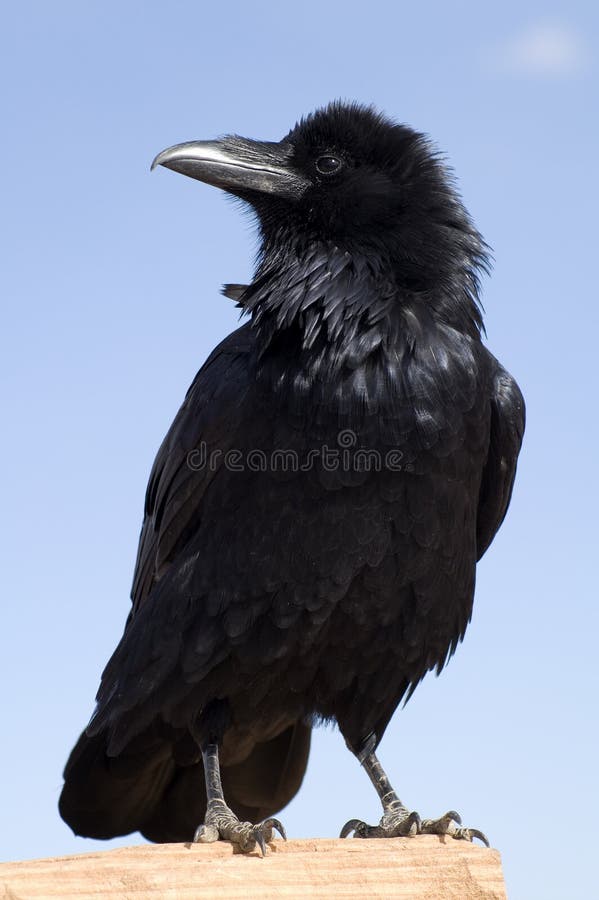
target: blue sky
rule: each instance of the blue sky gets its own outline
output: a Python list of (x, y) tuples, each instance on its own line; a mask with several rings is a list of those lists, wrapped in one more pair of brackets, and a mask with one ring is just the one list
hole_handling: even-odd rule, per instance
[[(495, 253), (495, 269), (483, 287), (489, 346), (518, 379), (528, 403), (528, 428), (512, 508), (502, 531), (479, 567), (474, 619), (463, 644), (440, 678), (429, 676), (404, 711), (398, 711), (381, 745), (381, 758), (405, 803), (428, 816), (456, 807), (501, 850), (511, 900), (589, 897), (597, 836), (597, 624), (597, 273), (597, 7), (588, 3), (428, 4), (381, 3), (221, 4), (136, 2), (68, 3), (15, 3), (4, 9), (0, 48), (3, 90), (2, 189), (2, 453), (3, 604), (0, 657), (2, 810), (0, 858), (14, 859), (93, 850), (107, 845), (75, 838), (55, 812), (64, 760), (91, 712), (98, 678), (124, 624), (146, 480), (155, 453), (197, 369), (216, 342), (237, 325), (237, 311), (219, 292), (220, 283), (248, 279), (256, 243), (250, 220), (216, 190), (162, 170), (148, 172), (154, 153), (175, 142), (230, 132), (278, 140), (302, 114), (336, 97), (372, 102), (394, 117), (429, 133), (449, 156), (468, 207)], [(290, 836), (333, 836), (351, 816), (375, 820), (380, 814), (372, 788), (334, 729), (317, 732), (305, 786), (282, 816)]]

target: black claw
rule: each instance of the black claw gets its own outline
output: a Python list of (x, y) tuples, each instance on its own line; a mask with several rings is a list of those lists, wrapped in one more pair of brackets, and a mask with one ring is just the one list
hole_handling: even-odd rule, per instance
[(487, 848), (490, 848), (490, 843), (485, 834), (477, 829), (466, 829), (471, 835), (470, 839), (471, 841), (475, 838), (479, 839), (483, 843), (484, 843)]
[(264, 858), (266, 854), (266, 844), (264, 836), (261, 830), (257, 830), (254, 835), (256, 842), (260, 848), (261, 854)]
[(270, 827), (278, 832), (284, 841), (288, 840), (287, 839), (285, 828), (279, 820), (274, 818), (270, 818), (263, 824), (267, 824)]
[(364, 824), (361, 820), (353, 819), (345, 823), (340, 833), (340, 838), (346, 838), (350, 836), (352, 832), (356, 832), (359, 826)]
[(416, 832), (420, 833), (422, 825), (421, 818), (418, 812), (413, 811), (408, 816), (403, 824), (408, 826), (405, 833), (408, 834), (410, 833), (413, 825), (416, 825)]

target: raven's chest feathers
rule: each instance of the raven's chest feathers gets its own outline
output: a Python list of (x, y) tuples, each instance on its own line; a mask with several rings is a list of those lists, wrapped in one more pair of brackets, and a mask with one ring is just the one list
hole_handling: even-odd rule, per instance
[(297, 258), (294, 265), (283, 266), (284, 275), (266, 271), (247, 290), (241, 303), (251, 315), (256, 337), (255, 377), (261, 388), (265, 413), (279, 419), (288, 439), (300, 431), (306, 442), (336, 440), (339, 432), (350, 430), (355, 433), (355, 446), (368, 449), (394, 447), (405, 453), (404, 463), (413, 462), (419, 454), (448, 456), (455, 449), (479, 451), (488, 430), (488, 385), (484, 383), (478, 312), (469, 291), (450, 284), (445, 293), (415, 293), (400, 289), (388, 277), (388, 267), (379, 267), (371, 260), (328, 248), (326, 254), (315, 253), (309, 260)]

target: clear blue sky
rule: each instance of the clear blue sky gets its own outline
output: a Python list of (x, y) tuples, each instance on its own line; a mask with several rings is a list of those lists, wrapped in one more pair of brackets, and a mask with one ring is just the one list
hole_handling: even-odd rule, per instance
[[(156, 152), (176, 142), (234, 131), (257, 138), (279, 139), (300, 115), (335, 97), (373, 102), (393, 116), (431, 134), (455, 167), (467, 205), (495, 253), (495, 270), (483, 287), (489, 346), (518, 379), (529, 405), (528, 427), (511, 514), (479, 569), (474, 618), (465, 641), (439, 680), (430, 675), (404, 711), (397, 712), (381, 746), (381, 757), (404, 802), (428, 816), (456, 807), (502, 851), (511, 900), (586, 898), (597, 888), (590, 869), (597, 848), (597, 361), (597, 58), (598, 16), (596, 4), (500, 3), (271, 3), (25, 2), (5, 6), (0, 41), (2, 76), (2, 369), (2, 625), (0, 635), (1, 780), (0, 857), (10, 859), (88, 851), (107, 845), (75, 838), (57, 816), (56, 805), (65, 757), (92, 710), (97, 679), (124, 626), (146, 479), (155, 453), (196, 370), (217, 341), (237, 325), (233, 304), (219, 295), (220, 283), (248, 279), (255, 245), (250, 222), (216, 190), (149, 165)], [(378, 805), (370, 784), (334, 730), (317, 732), (305, 786), (282, 817), (291, 836), (334, 836), (348, 817), (378, 818)]]

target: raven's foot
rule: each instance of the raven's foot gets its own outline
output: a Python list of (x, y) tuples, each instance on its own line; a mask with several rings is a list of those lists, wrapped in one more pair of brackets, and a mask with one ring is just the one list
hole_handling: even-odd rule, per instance
[(272, 817), (257, 824), (240, 821), (236, 815), (223, 803), (216, 801), (208, 804), (205, 821), (197, 829), (193, 838), (193, 842), (213, 842), (219, 840), (227, 841), (235, 845), (244, 853), (249, 853), (258, 845), (263, 857), (266, 852), (266, 845), (273, 840), (273, 830), (277, 830), (285, 841), (286, 839), (285, 829), (280, 821)]
[(417, 812), (409, 812), (403, 805), (397, 806), (386, 810), (377, 826), (372, 826), (358, 819), (354, 819), (347, 822), (341, 831), (340, 837), (344, 838), (353, 833), (354, 837), (365, 838), (395, 837), (422, 834), (446, 834), (455, 839), (473, 841), (476, 837), (488, 847), (490, 842), (480, 830), (461, 827), (461, 818), (458, 813), (452, 810), (435, 820), (429, 819), (422, 820)]

